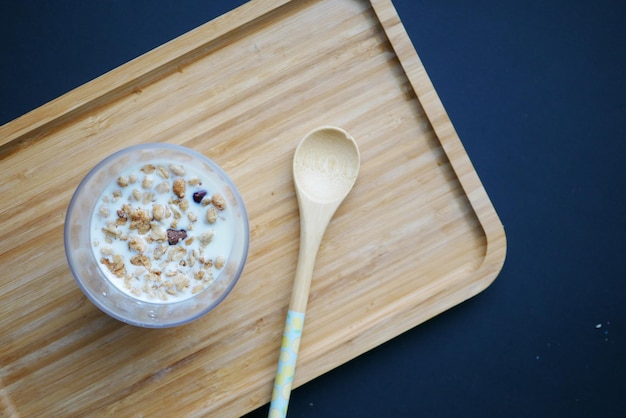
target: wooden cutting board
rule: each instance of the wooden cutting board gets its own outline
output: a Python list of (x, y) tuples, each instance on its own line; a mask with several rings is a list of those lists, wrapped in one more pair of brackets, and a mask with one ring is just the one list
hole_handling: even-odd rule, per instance
[[(1, 127), (0, 136), (1, 201), (0, 284), (0, 403), (4, 416), (155, 416), (237, 416), (269, 401), (297, 256), (300, 222), (291, 175), (291, 162), (296, 145), (307, 132), (320, 125), (339, 125), (355, 137), (361, 150), (362, 166), (357, 183), (329, 226), (318, 255), (294, 386), (298, 386), (483, 291), (495, 278), (504, 263), (506, 244), (503, 228), (390, 1), (386, 0), (252, 1)], [(155, 141), (180, 144), (204, 153), (223, 167), (237, 184), (249, 209), (251, 244), (247, 267), (234, 290), (218, 309), (190, 325), (162, 330), (136, 328), (111, 319), (92, 305), (76, 286), (65, 259), (63, 245), (64, 215), (73, 192), (83, 176), (103, 157), (127, 145)]]

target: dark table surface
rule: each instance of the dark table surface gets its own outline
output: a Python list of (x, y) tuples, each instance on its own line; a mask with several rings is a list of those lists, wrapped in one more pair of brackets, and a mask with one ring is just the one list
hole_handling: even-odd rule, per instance
[[(503, 271), (485, 292), (293, 391), (289, 411), (291, 417), (492, 417), (618, 417), (626, 411), (626, 246), (623, 235), (626, 231), (626, 177), (622, 165), (626, 150), (626, 9), (624, 1), (455, 1), (396, 0), (394, 4), (506, 229), (509, 250)], [(244, 3), (239, 1), (102, 0), (98, 2), (25, 0), (1, 2), (0, 8), (0, 125)], [(266, 405), (248, 416), (266, 416)]]

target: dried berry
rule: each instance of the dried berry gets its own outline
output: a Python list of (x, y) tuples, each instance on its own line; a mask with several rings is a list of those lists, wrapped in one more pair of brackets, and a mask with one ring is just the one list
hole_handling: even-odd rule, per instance
[(202, 201), (205, 196), (206, 196), (207, 192), (206, 190), (201, 190), (193, 193), (193, 198), (194, 202), (199, 203)]
[(167, 229), (167, 237), (169, 245), (175, 245), (187, 238), (187, 233), (184, 229), (179, 230), (171, 229)]

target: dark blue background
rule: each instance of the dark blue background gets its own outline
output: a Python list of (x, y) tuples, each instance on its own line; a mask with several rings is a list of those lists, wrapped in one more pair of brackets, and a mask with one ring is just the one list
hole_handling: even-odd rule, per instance
[[(291, 417), (458, 417), (555, 417), (617, 417), (626, 409), (626, 221), (626, 178), (622, 162), (626, 157), (626, 10), (623, 1), (433, 1), (395, 0), (398, 12), (506, 228), (509, 253), (503, 270), (492, 286), (476, 297), (292, 392)], [(240, 1), (102, 0), (98, 2), (23, 0), (0, 4), (0, 125), (244, 3)], [(267, 406), (251, 413), (250, 417), (266, 416)]]

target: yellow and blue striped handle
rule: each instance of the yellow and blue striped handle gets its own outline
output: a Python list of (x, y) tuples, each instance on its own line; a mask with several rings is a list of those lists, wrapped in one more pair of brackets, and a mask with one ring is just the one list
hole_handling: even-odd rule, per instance
[(269, 418), (281, 418), (286, 417), (288, 404), (295, 371), (296, 362), (304, 323), (305, 313), (288, 310), (287, 317), (283, 335), (278, 366), (274, 384), (269, 414)]

